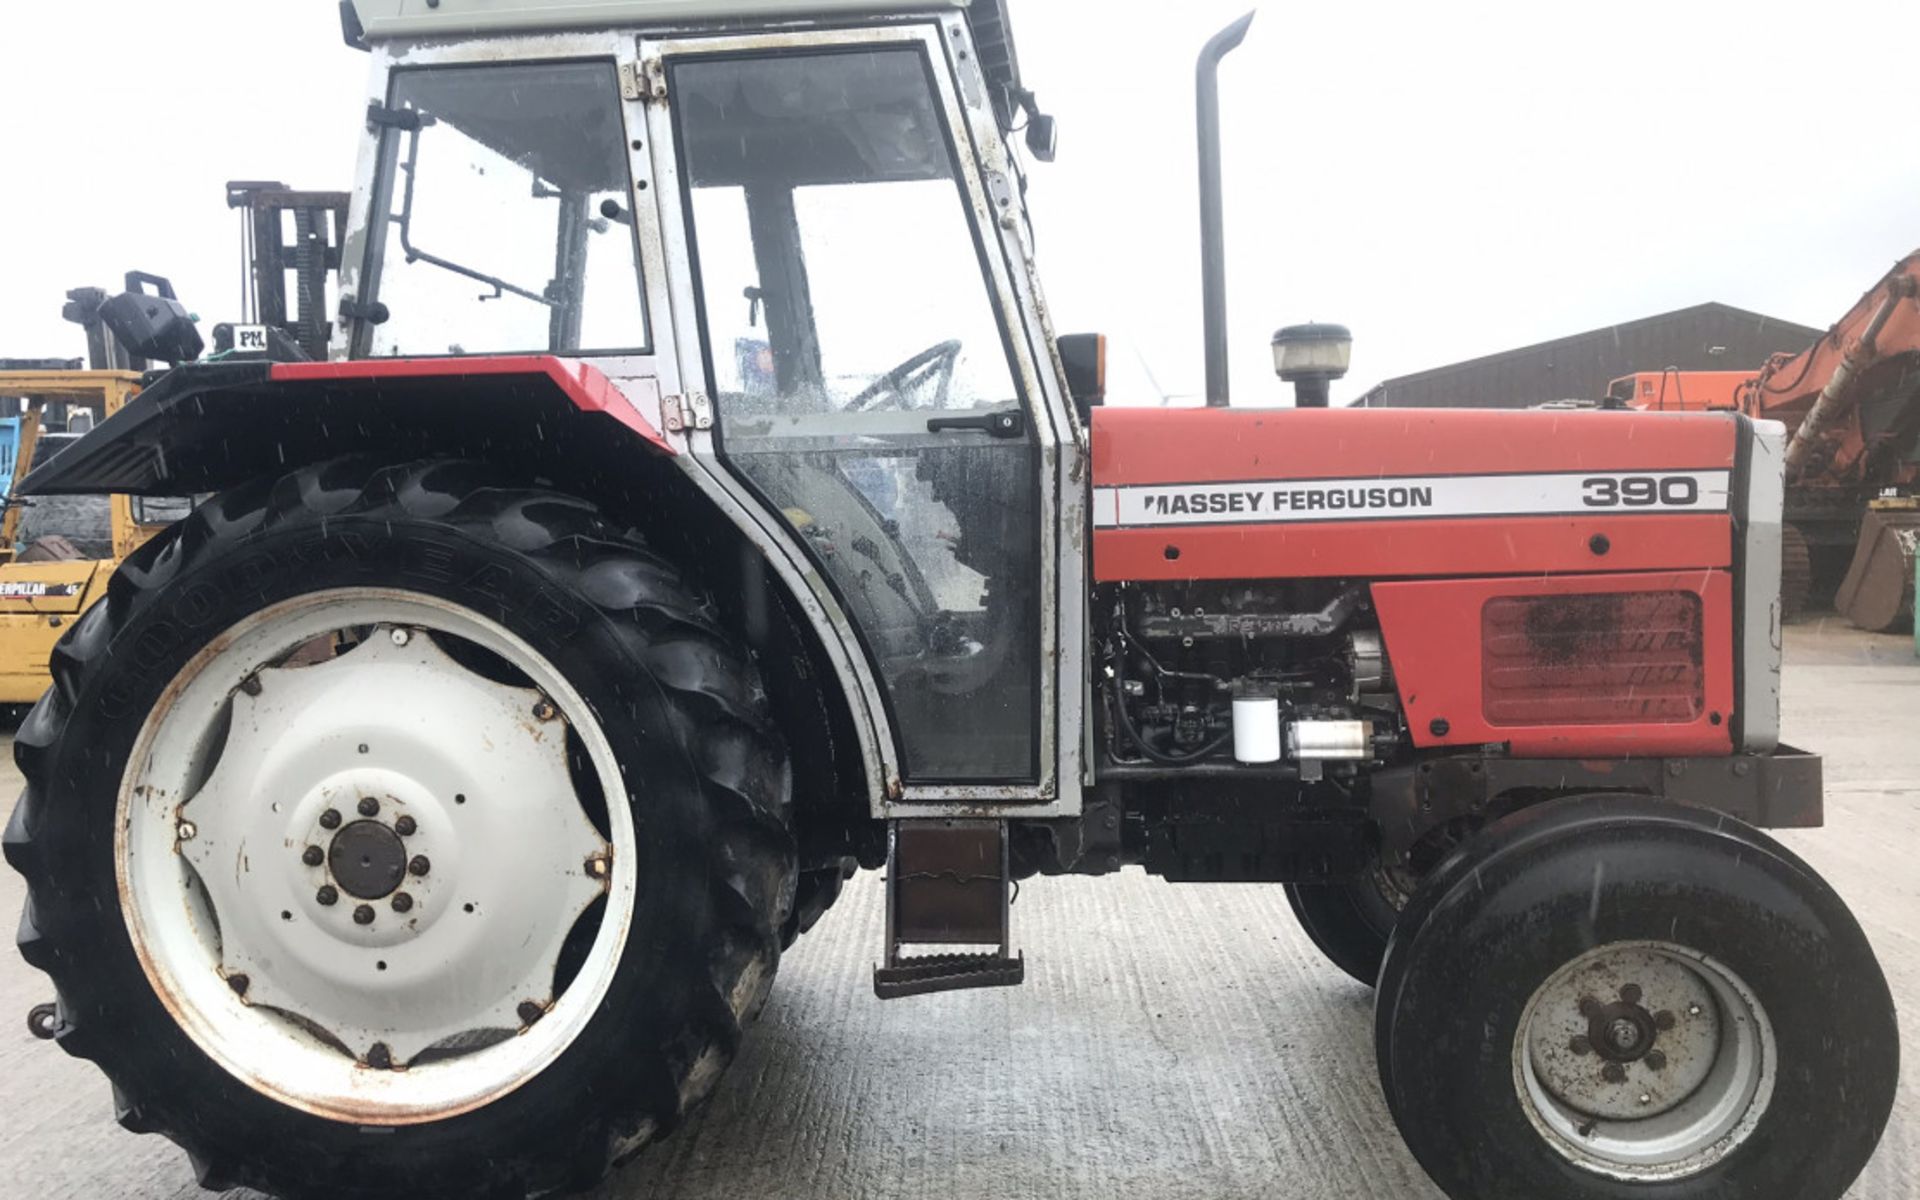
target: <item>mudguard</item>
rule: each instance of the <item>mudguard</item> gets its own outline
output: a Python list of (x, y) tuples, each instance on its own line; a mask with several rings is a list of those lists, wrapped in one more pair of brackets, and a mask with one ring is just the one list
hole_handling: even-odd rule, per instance
[(167, 372), (111, 418), (54, 458), (35, 466), (15, 490), (19, 495), (96, 494), (184, 495), (219, 490), (315, 459), (370, 449), (399, 456), (441, 454), (526, 458), (531, 448), (584, 439), (603, 445), (625, 441), (663, 455), (676, 453), (653, 423), (605, 374), (588, 364), (545, 355), (452, 359), (396, 359), (312, 363), (222, 362), (190, 364)]

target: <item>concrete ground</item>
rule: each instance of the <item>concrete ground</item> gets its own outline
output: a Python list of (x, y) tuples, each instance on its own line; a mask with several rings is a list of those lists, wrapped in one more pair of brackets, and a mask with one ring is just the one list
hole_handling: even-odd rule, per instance
[[(1111, 880), (1030, 881), (1014, 913), (1030, 981), (1022, 988), (877, 1003), (868, 972), (881, 945), (880, 889), (867, 875), (786, 961), (766, 1014), (703, 1115), (596, 1193), (596, 1199), (771, 1197), (1081, 1198), (1379, 1197), (1443, 1200), (1401, 1145), (1379, 1096), (1371, 1051), (1371, 994), (1326, 965), (1297, 929), (1277, 886), (1169, 886), (1133, 870)], [(1907, 640), (1863, 635), (1831, 621), (1790, 630), (1786, 684), (1787, 736), (1827, 755), (1829, 828), (1785, 838), (1845, 894), (1876, 946), (1901, 1008), (1907, 1056), (1899, 1103), (1879, 1152), (1848, 1200), (1898, 1200), (1920, 1196), (1920, 817), (1920, 667)], [(112, 1121), (107, 1083), (90, 1067), (30, 1038), (20, 1017), (50, 994), (41, 977), (8, 952), (0, 960), (0, 1196), (46, 1199), (201, 1196), (179, 1151), (158, 1138), (125, 1135)], [(0, 871), (0, 911), (18, 912), (23, 886), (11, 871)]]

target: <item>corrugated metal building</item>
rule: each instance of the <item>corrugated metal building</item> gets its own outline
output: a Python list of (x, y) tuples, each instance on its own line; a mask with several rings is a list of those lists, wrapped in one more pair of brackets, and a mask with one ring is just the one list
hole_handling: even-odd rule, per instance
[(1610, 380), (1639, 371), (1679, 370), (1758, 370), (1773, 352), (1800, 353), (1825, 332), (1718, 303), (1704, 304), (1387, 380), (1370, 389), (1354, 404), (1375, 407), (1476, 407), (1521, 408), (1554, 400), (1602, 400)]

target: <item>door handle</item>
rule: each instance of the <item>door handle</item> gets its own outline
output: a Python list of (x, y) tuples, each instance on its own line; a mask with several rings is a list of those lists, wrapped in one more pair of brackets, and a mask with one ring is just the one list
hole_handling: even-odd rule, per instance
[(928, 419), (926, 427), (930, 434), (953, 430), (967, 430), (987, 433), (991, 437), (1005, 439), (1021, 437), (1024, 432), (1024, 414), (1018, 409), (963, 417), (933, 417)]

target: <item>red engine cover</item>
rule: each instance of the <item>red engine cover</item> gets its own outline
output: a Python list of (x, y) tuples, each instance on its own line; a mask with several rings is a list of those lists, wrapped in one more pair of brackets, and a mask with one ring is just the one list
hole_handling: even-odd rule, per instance
[(1733, 512), (1739, 418), (1730, 414), (1593, 411), (1096, 409), (1092, 418), (1094, 577), (1105, 582), (1336, 577), (1370, 581), (1382, 632), (1416, 745), (1505, 743), (1518, 755), (1727, 754), (1733, 710)]
[(1729, 753), (1733, 709), (1732, 578), (1727, 571), (1712, 571), (1415, 581), (1375, 584), (1372, 592), (1397, 687), (1417, 746), (1509, 744), (1514, 754), (1552, 756), (1643, 754), (1697, 755)]
[(1731, 561), (1730, 491), (1737, 438), (1736, 418), (1727, 414), (1654, 414), (1602, 411), (1127, 409), (1095, 409), (1092, 422), (1094, 574), (1099, 581), (1330, 577), (1384, 578), (1448, 575), (1727, 567)]

